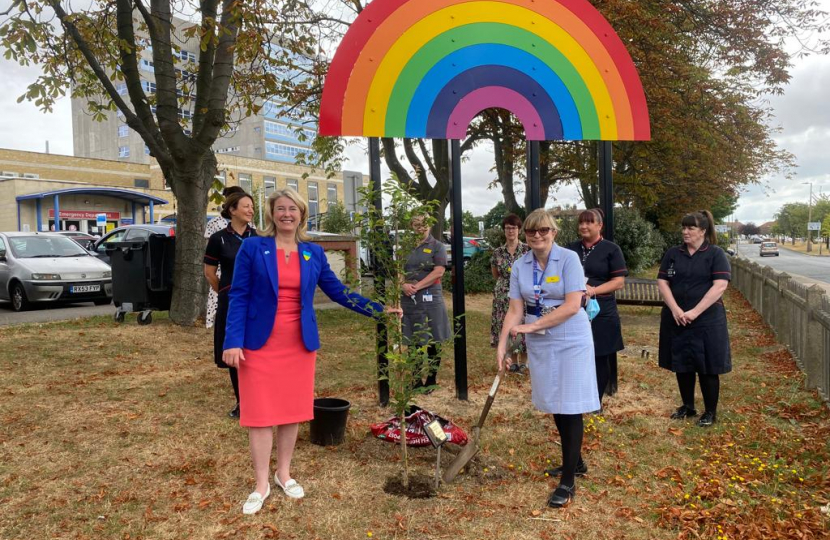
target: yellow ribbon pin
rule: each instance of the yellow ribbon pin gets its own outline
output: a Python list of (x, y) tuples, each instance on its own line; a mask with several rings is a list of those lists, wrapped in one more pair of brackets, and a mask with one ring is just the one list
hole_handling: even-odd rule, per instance
[(560, 279), (559, 276), (550, 276), (546, 278), (546, 282), (549, 283), (558, 283)]
[(309, 261), (311, 257), (311, 253), (307, 251), (303, 251), (303, 258), (307, 261)]
[(429, 248), (424, 248), (423, 252), (429, 254), (433, 253), (431, 252), (433, 251)]

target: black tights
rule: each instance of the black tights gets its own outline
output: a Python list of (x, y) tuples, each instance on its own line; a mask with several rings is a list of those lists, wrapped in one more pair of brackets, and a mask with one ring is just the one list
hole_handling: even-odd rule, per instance
[(607, 387), (610, 376), (610, 362), (612, 355), (595, 356), (596, 371), (596, 375), (599, 399), (601, 406), (603, 396)]
[(427, 352), (429, 365), (429, 369), (426, 380), (426, 386), (431, 386), (437, 384), (437, 374), (440, 366), (441, 358), (441, 354), (440, 345), (436, 343), (432, 343), (428, 345)]
[(583, 418), (581, 414), (554, 414), (554, 420), (560, 434), (563, 458), (562, 467), (562, 474), (560, 483), (569, 487), (575, 485), (575, 476), (577, 465), (581, 459), (581, 449), (584, 427), (583, 422)]
[(238, 373), (237, 368), (229, 367), (228, 369), (231, 382), (234, 392), (237, 404), (239, 403), (239, 384)]
[[(719, 397), (719, 375), (698, 374), (702, 394), (706, 411), (716, 413)], [(694, 409), (695, 373), (676, 373), (679, 389), (683, 403), (687, 408)]]

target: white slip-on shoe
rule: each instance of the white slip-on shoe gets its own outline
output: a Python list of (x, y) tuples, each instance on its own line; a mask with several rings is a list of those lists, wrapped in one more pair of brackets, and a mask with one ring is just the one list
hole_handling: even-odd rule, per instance
[(243, 514), (249, 515), (257, 513), (262, 507), (265, 500), (270, 494), (270, 484), (266, 493), (263, 497), (259, 492), (255, 491), (250, 494), (243, 506)]
[(275, 471), (274, 478), (275, 482), (277, 486), (281, 488), (288, 497), (295, 499), (299, 499), (304, 497), (304, 491), (302, 487), (293, 479), (288, 480), (285, 485), (281, 483), (276, 472)]

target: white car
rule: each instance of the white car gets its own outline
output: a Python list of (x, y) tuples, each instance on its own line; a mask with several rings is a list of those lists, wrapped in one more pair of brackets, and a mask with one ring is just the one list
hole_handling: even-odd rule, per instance
[(98, 259), (68, 237), (51, 233), (23, 232), (0, 233), (0, 299), (10, 300), (15, 311), (28, 310), (33, 303), (58, 302), (93, 302), (97, 305), (109, 304), (112, 299), (112, 279), (110, 266)]

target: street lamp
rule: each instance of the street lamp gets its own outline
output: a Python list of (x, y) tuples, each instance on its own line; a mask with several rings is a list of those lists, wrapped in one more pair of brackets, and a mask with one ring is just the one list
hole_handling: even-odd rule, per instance
[(809, 225), (812, 221), (811, 217), (812, 203), (812, 182), (802, 182), (801, 185), (809, 185), (810, 189), (808, 203), (808, 215), (807, 246), (806, 250), (808, 253), (812, 251), (811, 232), (809, 229)]

